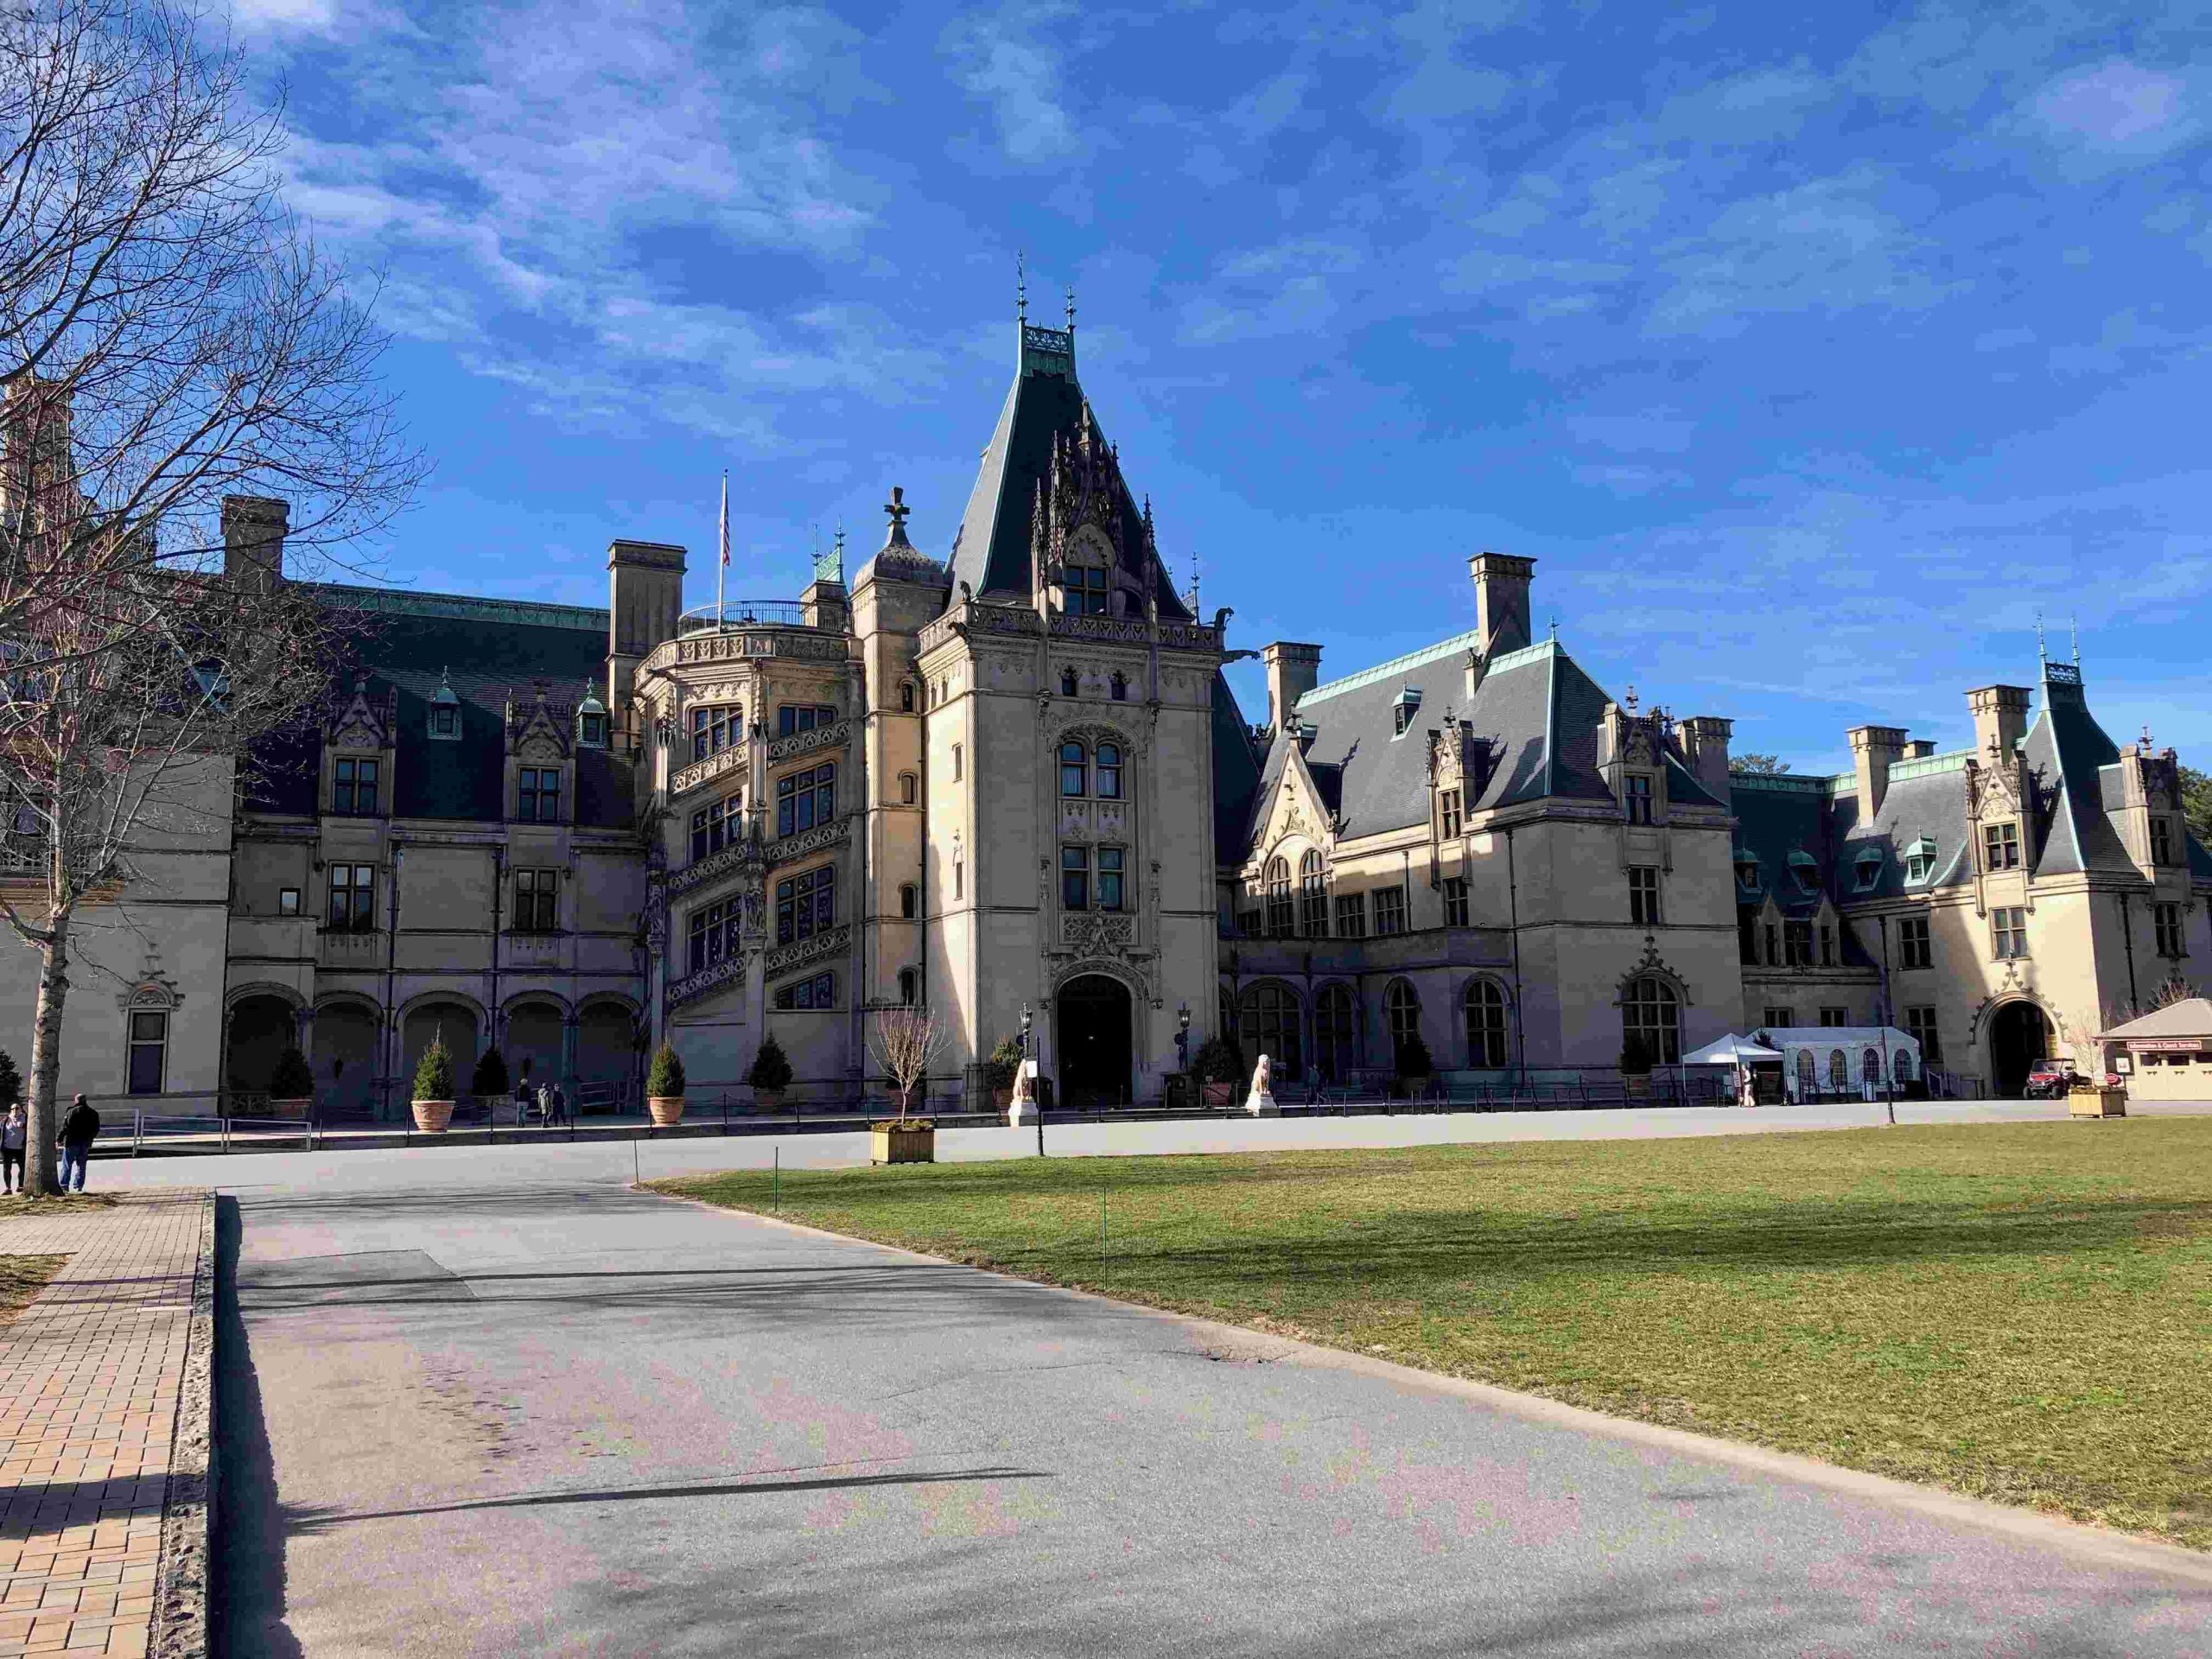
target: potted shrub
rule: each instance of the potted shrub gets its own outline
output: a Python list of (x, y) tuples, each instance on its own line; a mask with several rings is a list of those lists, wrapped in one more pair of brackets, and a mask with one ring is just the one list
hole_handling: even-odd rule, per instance
[(311, 1065), (297, 1045), (288, 1045), (275, 1065), (270, 1084), (270, 1109), (275, 1116), (304, 1121), (311, 1117), (315, 1087)]
[(1241, 1051), (1236, 1043), (1218, 1034), (1205, 1040), (1192, 1060), (1192, 1070), (1199, 1082), (1202, 1104), (1210, 1107), (1230, 1107), (1241, 1104), (1243, 1090), (1249, 1081)]
[(455, 1103), (454, 1071), (452, 1058), (442, 1039), (442, 1029), (421, 1054), (412, 1089), (412, 1111), (416, 1129), (427, 1133), (444, 1132), (450, 1123)]
[(1001, 1039), (984, 1063), (982, 1069), (982, 1084), (989, 1092), (995, 1111), (1002, 1117), (1011, 1103), (1016, 1073), (1022, 1057), (1018, 1039), (1008, 1037)]
[(1399, 1086), (1408, 1102), (1416, 1099), (1433, 1073), (1433, 1059), (1422, 1037), (1414, 1032), (1395, 1046), (1395, 1067)]
[(479, 1103), (497, 1102), (510, 1094), (511, 1082), (508, 1069), (503, 1057), (496, 1048), (487, 1048), (477, 1061), (473, 1071), (469, 1092)]
[(1640, 1038), (1630, 1037), (1624, 1040), (1618, 1067), (1623, 1077), (1624, 1096), (1630, 1098), (1648, 1098), (1653, 1061), (1649, 1047)]
[(757, 1111), (770, 1116), (780, 1111), (783, 1092), (790, 1085), (793, 1074), (791, 1063), (772, 1033), (764, 1038), (744, 1081), (753, 1089)]
[(673, 1126), (679, 1122), (683, 1113), (686, 1078), (683, 1064), (671, 1045), (664, 1041), (652, 1059), (646, 1082), (646, 1103), (652, 1122), (655, 1128)]

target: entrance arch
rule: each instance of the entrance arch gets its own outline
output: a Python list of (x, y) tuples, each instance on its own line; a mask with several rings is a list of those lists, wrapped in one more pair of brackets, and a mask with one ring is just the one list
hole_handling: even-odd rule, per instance
[(526, 1082), (534, 1088), (567, 1081), (563, 1076), (563, 1015), (559, 1006), (542, 1001), (522, 1002), (510, 1008), (506, 1021), (506, 1059), (512, 1082)]
[(1120, 981), (1103, 975), (1088, 975), (1072, 980), (1060, 988), (1054, 998), (1059, 1095), (1062, 1104), (1076, 1108), (1126, 1104), (1130, 1101), (1133, 1048), (1133, 1004), (1130, 991)]
[(2051, 1056), (2051, 1033), (2049, 1020), (2034, 1003), (2018, 1000), (2002, 1006), (1993, 1014), (1988, 1034), (1993, 1094), (2000, 1098), (2020, 1097), (2032, 1063)]
[(226, 1049), (225, 1081), (230, 1091), (257, 1094), (267, 1092), (278, 1060), (296, 1039), (296, 1015), (291, 1002), (273, 994), (254, 994), (241, 998), (232, 1007)]
[(402, 1113), (407, 1109), (419, 1060), (434, 1039), (442, 1035), (445, 1047), (453, 1060), (456, 1093), (466, 1092), (480, 1048), (478, 1015), (471, 1005), (452, 1001), (435, 1000), (419, 1003), (407, 1013), (403, 1030), (402, 1066), (394, 1096)]
[(378, 1053), (381, 1015), (372, 1007), (349, 1001), (326, 1002), (318, 1008), (315, 1020), (313, 1066), (317, 1084), (318, 1115), (321, 1119), (374, 1119), (378, 1103)]

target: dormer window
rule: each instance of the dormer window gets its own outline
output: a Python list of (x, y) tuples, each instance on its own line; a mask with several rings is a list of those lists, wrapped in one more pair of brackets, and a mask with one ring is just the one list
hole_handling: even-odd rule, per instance
[(1653, 779), (1648, 773), (1628, 773), (1624, 779), (1624, 799), (1628, 822), (1633, 824), (1649, 825), (1654, 822)]
[(429, 726), (429, 737), (441, 741), (458, 741), (461, 735), (459, 700), (451, 688), (448, 676), (442, 672), (441, 686), (430, 699)]
[(2019, 831), (2018, 823), (2005, 822), (1984, 825), (1986, 868), (1992, 872), (2018, 868), (2021, 861)]
[(1408, 687), (1402, 690), (1394, 702), (1394, 736), (1402, 736), (1409, 728), (1421, 705), (1421, 694), (1419, 689)]
[(586, 694), (579, 704), (577, 715), (577, 735), (579, 743), (586, 747), (602, 748), (607, 747), (609, 720), (605, 705), (587, 688)]
[(2149, 821), (2151, 861), (2154, 865), (2165, 866), (2175, 864), (2173, 828), (2171, 820), (2162, 817), (2152, 817)]
[(1756, 856), (1747, 849), (1738, 847), (1733, 850), (1733, 861), (1737, 882), (1740, 887), (1751, 892), (1757, 892), (1761, 885), (1760, 868)]
[(1932, 838), (1922, 836), (1910, 844), (1905, 850), (1905, 879), (1908, 885), (1923, 884), (1930, 880), (1934, 873), (1937, 848)]
[(1072, 567), (1064, 572), (1064, 613), (1072, 616), (1105, 616), (1108, 613), (1108, 571), (1099, 567)]
[(1822, 885), (1818, 863), (1811, 855), (1800, 849), (1790, 853), (1787, 860), (1790, 872), (1802, 893), (1808, 895), (1819, 893)]
[(1869, 848), (1861, 850), (1854, 861), (1853, 866), (1857, 880), (1857, 891), (1863, 893), (1872, 891), (1879, 880), (1884, 866), (1884, 857), (1879, 849)]

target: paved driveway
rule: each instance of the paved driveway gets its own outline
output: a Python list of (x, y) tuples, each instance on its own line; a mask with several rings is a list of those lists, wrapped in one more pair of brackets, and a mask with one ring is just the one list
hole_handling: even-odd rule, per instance
[(1962, 1518), (1461, 1396), (1431, 1384), (1313, 1360), (1287, 1346), (626, 1191), (627, 1169), (573, 1170), (554, 1152), (505, 1154), (496, 1182), (408, 1152), (346, 1154), (330, 1177), (256, 1185), (225, 1211), (238, 1259), (222, 1304), (226, 1650), (232, 1654), (1358, 1654), (1667, 1655), (1928, 1652), (2201, 1656), (2212, 1627), (2212, 1570), (2180, 1571), (2160, 1552), (2028, 1520)]

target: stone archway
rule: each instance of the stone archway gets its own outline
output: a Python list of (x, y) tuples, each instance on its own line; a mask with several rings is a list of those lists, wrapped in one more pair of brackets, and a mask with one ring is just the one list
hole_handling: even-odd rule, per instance
[(325, 1002), (317, 1009), (314, 1023), (312, 1066), (316, 1083), (318, 1119), (374, 1119), (378, 1109), (378, 1060), (381, 1020), (373, 1007), (350, 1001)]
[(505, 1055), (512, 1083), (526, 1082), (533, 1088), (566, 1082), (563, 1051), (563, 1015), (560, 1006), (540, 999), (512, 1004), (506, 1014)]
[(407, 1011), (403, 1028), (402, 1063), (393, 1096), (403, 1113), (411, 1097), (416, 1071), (422, 1054), (435, 1038), (441, 1036), (453, 1060), (456, 1093), (466, 1092), (480, 1046), (479, 1015), (473, 1006), (456, 1001), (433, 997), (417, 1003)]
[(1132, 1098), (1131, 1077), (1134, 1047), (1134, 1003), (1129, 988), (1116, 978), (1093, 973), (1069, 980), (1054, 996), (1055, 1037), (1059, 1104), (1076, 1109), (1127, 1104)]
[(1988, 1035), (1992, 1095), (2000, 1098), (2020, 1097), (2030, 1070), (2035, 1061), (2051, 1057), (2052, 1034), (2050, 1022), (2037, 1005), (2023, 1000), (2002, 1004), (1991, 1016)]
[(636, 1017), (628, 1007), (613, 1001), (588, 1003), (578, 1013), (575, 1069), (579, 1084), (620, 1086), (631, 1080), (635, 1072), (637, 1048)]
[(297, 1019), (293, 1003), (271, 993), (257, 993), (239, 998), (231, 1007), (226, 1045), (224, 1084), (233, 1093), (261, 1094), (268, 1091), (278, 1059), (296, 1039)]

